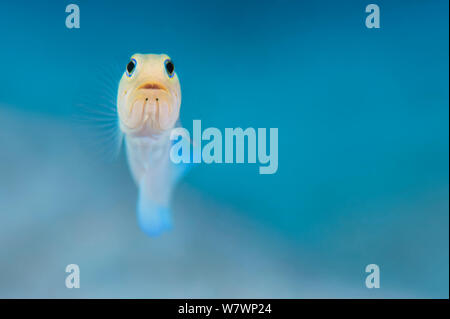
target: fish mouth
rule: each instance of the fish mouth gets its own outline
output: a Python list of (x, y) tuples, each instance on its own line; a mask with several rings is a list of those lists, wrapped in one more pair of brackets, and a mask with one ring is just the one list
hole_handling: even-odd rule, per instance
[(124, 92), (120, 99), (123, 106), (119, 115), (121, 126), (126, 133), (131, 135), (142, 136), (157, 133), (171, 128), (178, 117), (179, 110), (175, 108), (176, 99), (169, 88), (160, 82), (153, 80), (148, 80), (138, 84), (129, 92)]
[(167, 92), (168, 92), (167, 88), (163, 85), (159, 83), (155, 82), (147, 82), (142, 84), (136, 89), (138, 90), (142, 89), (157, 90), (163, 90)]

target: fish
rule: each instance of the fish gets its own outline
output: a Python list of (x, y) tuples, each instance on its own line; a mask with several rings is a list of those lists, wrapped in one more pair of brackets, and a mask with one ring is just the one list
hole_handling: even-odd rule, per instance
[(131, 56), (120, 80), (117, 93), (117, 104), (118, 126), (124, 138), (125, 150), (131, 175), (138, 188), (138, 196), (136, 210), (138, 223), (143, 232), (152, 237), (158, 236), (172, 228), (172, 224), (170, 203), (175, 184), (182, 174), (183, 169), (179, 167), (170, 160), (170, 149), (173, 143), (170, 137), (171, 130), (179, 125), (179, 118), (181, 103), (181, 91), (180, 82), (172, 59), (166, 54), (137, 54)]

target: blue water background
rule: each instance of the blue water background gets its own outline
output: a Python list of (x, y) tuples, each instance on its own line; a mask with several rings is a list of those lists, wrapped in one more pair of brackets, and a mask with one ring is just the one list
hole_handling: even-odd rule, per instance
[[(277, 248), (300, 260), (304, 250), (328, 276), (333, 274), (351, 287), (362, 287), (365, 265), (375, 263), (381, 266), (385, 290), (376, 296), (389, 296), (390, 288), (405, 291), (405, 296), (448, 297), (448, 248), (449, 120), (448, 87), (449, 83), (448, 1), (376, 1), (381, 9), (381, 29), (368, 29), (364, 26), (366, 1), (230, 1), (78, 1), (81, 11), (81, 29), (71, 31), (64, 26), (66, 2), (42, 1), (33, 2), (11, 1), (0, 5), (0, 62), (3, 72), (0, 78), (0, 102), (3, 114), (17, 112), (52, 119), (70, 128), (80, 93), (90, 90), (91, 80), (98, 76), (99, 66), (124, 65), (133, 53), (167, 53), (173, 58), (182, 88), (181, 122), (191, 131), (193, 119), (201, 119), (203, 128), (214, 126), (222, 130), (227, 127), (275, 127), (279, 129), (279, 167), (276, 175), (259, 175), (256, 164), (203, 165), (190, 172), (185, 183), (241, 216), (274, 233), (286, 243)], [(23, 159), (22, 149), (12, 152), (1, 145), (3, 154), (9, 153), (10, 165), (33, 163), (33, 156)], [(12, 207), (0, 212), (0, 233), (8, 228), (5, 216), (16, 214)], [(3, 250), (0, 262), (10, 268), (18, 261)], [(9, 286), (19, 287), (20, 274), (12, 274)], [(18, 131), (22, 130), (20, 121), (10, 126)], [(47, 126), (42, 128), (57, 136), (58, 132)], [(9, 296), (6, 289), (0, 285), (0, 295)], [(9, 181), (2, 179), (0, 186), (6, 190)], [(271, 237), (265, 237), (262, 246), (271, 244)], [(133, 296), (134, 287), (128, 287), (127, 296)], [(87, 185), (97, 177), (87, 176)], [(227, 214), (218, 214), (217, 218), (227, 219)], [(241, 289), (238, 282), (230, 291)], [(47, 296), (40, 291), (36, 296)]]

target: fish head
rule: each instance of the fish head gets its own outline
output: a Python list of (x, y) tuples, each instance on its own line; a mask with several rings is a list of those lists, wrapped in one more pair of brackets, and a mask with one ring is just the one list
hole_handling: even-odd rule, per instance
[(181, 93), (179, 80), (175, 70), (174, 64), (170, 57), (165, 54), (134, 54), (130, 59), (123, 74), (119, 84), (117, 99), (117, 107), (120, 129), (126, 134), (141, 136), (145, 136), (160, 133), (173, 128), (179, 116), (181, 101)]

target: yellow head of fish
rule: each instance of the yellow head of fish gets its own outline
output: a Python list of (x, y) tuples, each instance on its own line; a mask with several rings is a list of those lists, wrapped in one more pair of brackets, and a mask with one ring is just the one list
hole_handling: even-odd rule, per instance
[(135, 54), (131, 58), (121, 79), (119, 85), (117, 100), (117, 109), (119, 117), (120, 129), (126, 134), (137, 136), (145, 136), (160, 133), (173, 127), (178, 119), (181, 102), (181, 97), (180, 84), (172, 61), (166, 54)]

